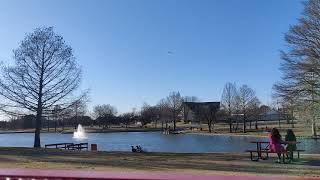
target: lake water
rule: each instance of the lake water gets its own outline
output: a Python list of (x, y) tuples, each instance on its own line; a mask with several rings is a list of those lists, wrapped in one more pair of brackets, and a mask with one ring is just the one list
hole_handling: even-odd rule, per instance
[[(254, 144), (248, 143), (253, 140), (268, 140), (265, 138), (260, 138), (241, 136), (224, 136), (220, 135), (210, 136), (189, 134), (165, 135), (159, 132), (119, 132), (117, 133), (88, 133), (88, 139), (86, 140), (78, 141), (72, 138), (73, 134), (45, 133), (41, 133), (41, 142), (43, 147), (45, 144), (69, 142), (79, 143), (80, 142), (87, 142), (91, 144), (97, 144), (100, 151), (131, 151), (131, 145), (140, 145), (148, 151), (151, 152), (169, 152), (192, 153), (219, 152), (233, 152), (238, 153), (243, 152), (247, 149), (255, 148)], [(33, 147), (34, 133), (13, 133), (11, 134), (0, 134), (0, 142), (1, 146), (24, 147)], [(320, 140), (306, 139), (297, 139), (303, 143), (298, 145), (298, 148), (305, 149), (307, 153), (320, 153)]]

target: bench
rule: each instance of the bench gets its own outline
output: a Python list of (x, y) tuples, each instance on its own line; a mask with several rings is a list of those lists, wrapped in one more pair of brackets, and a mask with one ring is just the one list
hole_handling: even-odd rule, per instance
[[(250, 159), (253, 161), (258, 161), (259, 159), (259, 157), (264, 160), (268, 159), (269, 155), (270, 154), (275, 153), (273, 154), (278, 153), (280, 152), (272, 152), (267, 148), (264, 149), (263, 149), (259, 152), (256, 150), (247, 150), (245, 151), (250, 153)], [(281, 151), (282, 158), (283, 164), (285, 161), (285, 155), (289, 152), (285, 150), (283, 151)], [(304, 152), (306, 150), (298, 149), (293, 151), (293, 152), (297, 152), (298, 158), (299, 160), (300, 158), (300, 152)], [(257, 153), (258, 154), (258, 158), (254, 159), (253, 158), (253, 153)], [(262, 158), (261, 154), (264, 153), (266, 154), (266, 158)], [(259, 154), (260, 152), (260, 156)]]
[[(298, 161), (300, 158), (300, 152), (304, 152), (306, 150), (300, 149), (296, 149), (298, 150), (293, 150), (293, 152), (297, 152)], [(267, 156), (268, 158), (268, 153), (271, 153), (270, 152), (269, 149), (268, 150), (267, 148), (263, 150), (268, 151), (269, 151), (269, 152), (267, 152)], [(288, 151), (285, 152), (288, 153)]]
[(296, 151), (298, 155), (298, 159), (300, 159), (300, 152), (304, 152), (306, 150), (299, 149), (298, 150), (294, 150)]
[[(260, 158), (264, 160), (268, 159), (269, 157), (269, 152), (270, 154), (275, 153), (281, 153), (282, 157), (282, 160), (284, 164), (285, 162), (285, 154), (287, 154), (287, 151), (276, 152), (272, 152), (267, 149), (264, 149), (258, 152), (257, 150), (246, 150), (246, 152), (250, 152), (250, 157), (251, 161), (258, 161), (259, 159)], [(258, 158), (254, 159), (253, 158), (253, 153), (257, 153), (258, 154)], [(261, 155), (262, 153), (266, 153), (266, 158), (262, 158)], [(260, 156), (259, 154), (260, 152)]]
[(88, 143), (80, 143), (78, 144), (73, 144), (67, 145), (67, 149), (70, 150), (80, 150), (84, 149), (88, 150)]
[(72, 143), (57, 143), (55, 144), (47, 144), (46, 143), (45, 148), (54, 147), (57, 149), (67, 149), (67, 146), (72, 145), (74, 144)]

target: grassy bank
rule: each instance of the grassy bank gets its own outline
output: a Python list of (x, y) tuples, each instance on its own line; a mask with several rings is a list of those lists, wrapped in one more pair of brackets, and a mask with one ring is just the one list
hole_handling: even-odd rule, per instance
[(94, 171), (142, 171), (165, 172), (186, 172), (200, 174), (217, 174), (240, 175), (274, 175), (297, 176), (303, 176), (320, 177), (320, 155), (302, 155), (301, 161), (290, 164), (276, 164), (273, 159), (263, 161), (255, 162), (250, 161), (248, 154), (211, 153), (194, 154), (174, 153), (142, 153), (116, 152), (97, 152), (83, 151), (83, 152), (48, 149), (16, 148), (0, 148), (0, 168), (28, 168), (51, 169), (66, 169), (70, 170), (75, 169)]

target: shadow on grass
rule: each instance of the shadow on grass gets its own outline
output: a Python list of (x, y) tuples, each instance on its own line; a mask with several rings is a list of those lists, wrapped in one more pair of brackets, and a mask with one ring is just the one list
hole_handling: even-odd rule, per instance
[(307, 162), (304, 164), (311, 166), (320, 166), (320, 160), (311, 160)]

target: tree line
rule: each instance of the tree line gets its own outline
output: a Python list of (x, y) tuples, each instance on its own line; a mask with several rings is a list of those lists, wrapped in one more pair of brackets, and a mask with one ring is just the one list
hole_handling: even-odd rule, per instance
[(276, 83), (273, 88), (274, 90), (274, 95), (282, 105), (280, 106), (287, 108), (307, 125), (311, 125), (311, 131), (313, 136), (317, 136), (318, 125), (319, 121), (320, 99), (320, 26), (320, 0), (309, 0), (304, 2), (304, 10), (296, 25), (291, 25), (289, 30), (285, 35), (285, 42), (286, 48), (281, 51), (281, 57), (283, 61), (280, 68), (282, 72), (282, 81)]

